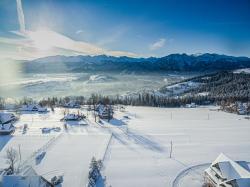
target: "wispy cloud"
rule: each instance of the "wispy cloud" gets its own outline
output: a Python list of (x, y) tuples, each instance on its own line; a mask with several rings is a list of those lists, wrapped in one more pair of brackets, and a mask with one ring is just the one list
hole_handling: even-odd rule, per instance
[[(129, 52), (123, 51), (119, 51), (107, 50), (96, 45), (82, 41), (74, 40), (64, 35), (51, 30), (46, 30), (32, 31), (26, 30), (24, 35), (20, 34), (21, 38), (17, 39), (7, 38), (0, 38), (0, 43), (4, 44), (8, 44), (20, 49), (20, 47), (25, 59), (32, 59), (50, 55), (57, 55), (58, 50), (56, 49), (61, 49), (68, 52), (66, 53), (72, 55), (78, 53), (88, 55), (97, 55), (104, 54), (114, 56), (128, 56), (135, 57), (139, 55)], [(21, 58), (20, 50), (18, 50), (18, 58)], [(49, 46), (49, 50), (45, 49)], [(18, 31), (15, 33), (19, 35)], [(45, 43), (42, 42), (45, 41)]]
[(20, 28), (20, 32), (23, 32), (24, 34), (25, 30), (25, 22), (23, 10), (22, 8), (22, 4), (21, 0), (16, 0), (17, 6), (17, 11), (19, 24)]
[(164, 38), (162, 38), (153, 43), (149, 45), (149, 49), (152, 50), (156, 50), (161, 48), (164, 47), (165, 43), (166, 43), (166, 39)]
[(77, 30), (76, 33), (77, 34), (83, 33), (83, 30)]
[[(61, 54), (62, 50), (64, 53), (62, 54), (69, 55), (81, 54), (90, 55), (99, 55), (104, 54), (114, 56), (128, 56), (135, 57), (139, 55), (131, 52), (123, 51), (118, 51), (108, 50), (104, 48), (99, 45), (94, 44), (83, 41), (73, 39), (60, 33), (50, 30), (38, 30), (36, 31), (26, 30), (25, 27), (24, 13), (22, 8), (22, 4), (21, 0), (16, 0), (18, 17), (20, 27), (19, 31), (10, 31), (14, 34), (19, 37), (11, 38), (3, 38), (5, 37), (0, 38), (0, 44), (5, 45), (12, 45), (12, 51), (8, 51), (8, 53), (4, 53), (0, 51), (0, 56), (4, 55), (7, 59), (8, 57), (16, 59), (33, 59), (48, 56)], [(79, 34), (83, 32), (83, 30), (78, 30), (75, 34)]]

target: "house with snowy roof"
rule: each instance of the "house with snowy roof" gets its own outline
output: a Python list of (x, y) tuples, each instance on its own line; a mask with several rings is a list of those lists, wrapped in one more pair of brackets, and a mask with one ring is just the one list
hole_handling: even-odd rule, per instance
[(38, 111), (39, 106), (35, 104), (26, 104), (28, 105), (24, 105), (19, 109), (22, 111)]
[(196, 106), (196, 104), (194, 103), (190, 103), (192, 104), (186, 104), (186, 108), (195, 108)]
[(2, 112), (0, 114), (0, 135), (7, 135), (12, 133), (13, 131), (14, 133), (15, 127), (13, 125), (13, 124), (17, 119), (17, 118), (14, 114), (10, 113), (6, 113)]
[(250, 170), (248, 166), (248, 163), (244, 161), (234, 161), (222, 153), (221, 153), (211, 165), (205, 171), (205, 176), (206, 182), (210, 184), (215, 187), (250, 187)]
[(1, 175), (0, 184), (1, 187), (54, 187), (54, 185), (43, 177), (39, 175), (35, 172), (33, 168), (29, 167), (22, 172), (23, 173), (11, 175), (7, 175), (3, 172)]
[(246, 115), (247, 113), (247, 107), (248, 109), (247, 103), (238, 103), (237, 109), (237, 113), (240, 115)]
[(77, 114), (67, 114), (64, 116), (65, 117), (60, 120), (63, 121), (79, 121), (84, 119), (86, 117), (82, 114), (83, 115)]
[(12, 113), (0, 112), (0, 124), (14, 123), (17, 119), (17, 117), (13, 114)]
[(28, 105), (23, 105), (20, 109), (20, 111), (36, 112), (48, 112), (48, 109), (37, 104), (26, 104)]
[(0, 135), (7, 135), (12, 134), (15, 130), (15, 128), (13, 124), (12, 123), (8, 123), (6, 124), (0, 124)]
[(63, 107), (68, 108), (80, 108), (81, 107), (80, 104), (74, 101), (69, 101), (69, 102), (64, 104)]
[(97, 104), (96, 111), (98, 112), (98, 116), (102, 119), (112, 119), (113, 117), (114, 112), (112, 106), (110, 105), (105, 105), (99, 104), (98, 106)]

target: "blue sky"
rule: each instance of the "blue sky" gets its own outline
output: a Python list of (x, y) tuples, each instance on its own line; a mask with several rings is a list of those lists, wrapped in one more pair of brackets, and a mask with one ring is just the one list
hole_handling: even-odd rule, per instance
[(69, 55), (87, 54), (94, 55), (103, 53), (108, 55), (149, 56), (162, 56), (174, 53), (186, 53), (190, 54), (203, 53), (216, 53), (240, 56), (250, 56), (250, 0), (233, 0), (171, 0), (157, 0), (79, 0), (20, 0), (23, 10), (25, 26), (25, 31), (20, 31), (20, 21), (18, 20), (17, 5), (16, 0), (0, 0), (0, 55), (20, 59), (30, 59), (44, 56), (60, 54)]

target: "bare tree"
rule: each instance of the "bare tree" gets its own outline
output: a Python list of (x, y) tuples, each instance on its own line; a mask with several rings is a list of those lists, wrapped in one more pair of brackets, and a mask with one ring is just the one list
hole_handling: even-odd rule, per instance
[(9, 168), (12, 175), (14, 173), (16, 168), (15, 169), (15, 165), (18, 160), (18, 152), (13, 148), (11, 147), (7, 149), (6, 152), (6, 163), (9, 164)]

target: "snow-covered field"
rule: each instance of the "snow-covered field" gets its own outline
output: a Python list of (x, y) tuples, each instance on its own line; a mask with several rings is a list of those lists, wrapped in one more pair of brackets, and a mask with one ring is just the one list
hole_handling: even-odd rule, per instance
[(62, 184), (63, 187), (79, 186), (85, 186), (88, 180), (88, 170), (92, 156), (96, 156), (94, 157), (101, 159), (103, 154), (105, 151), (107, 143), (110, 137), (106, 135), (83, 135), (63, 134), (57, 142), (52, 146), (48, 149), (45, 156), (40, 163), (34, 166), (34, 168), (37, 172), (39, 174), (43, 176), (49, 181), (53, 176), (58, 175), (63, 175), (64, 182)]
[[(69, 124), (65, 130), (64, 123), (59, 120), (63, 117), (64, 109), (56, 109), (55, 113), (39, 114), (21, 114), (19, 122), (16, 125), (17, 129), (12, 136), (0, 136), (0, 169), (5, 166), (4, 158), (7, 147), (21, 148), (22, 161), (26, 160), (25, 164), (33, 166), (37, 173), (44, 176), (48, 180), (55, 175), (64, 175), (64, 181), (61, 186), (84, 186), (87, 182), (87, 178), (90, 160), (93, 155), (99, 159), (103, 159), (104, 165), (101, 175), (106, 176), (106, 180), (98, 184), (99, 187), (112, 185), (114, 187), (135, 187), (139, 186), (152, 187), (161, 187), (165, 186), (170, 187), (184, 187), (189, 186), (196, 187), (200, 187), (203, 181), (203, 170), (222, 152), (235, 160), (243, 160), (250, 161), (250, 121), (243, 116), (217, 111), (215, 106), (210, 107), (188, 108), (163, 108), (141, 107), (127, 107), (125, 112), (116, 111), (113, 119), (109, 122), (95, 123), (92, 115), (88, 115), (87, 125)], [(61, 127), (61, 132), (52, 131), (44, 135), (40, 129), (44, 127), (50, 128)], [(34, 156), (42, 152), (47, 152), (41, 161), (36, 162)], [(22, 128), (24, 123), (28, 124), (28, 128), (27, 132), (23, 134)], [(169, 157), (171, 140), (173, 144), (172, 158)], [(77, 112), (77, 110), (71, 110), (71, 112)]]
[(19, 150), (19, 146), (20, 146), (21, 158), (21, 162), (23, 162), (27, 160), (32, 154), (48, 142), (53, 136), (39, 136), (35, 135), (25, 136), (16, 135), (12, 136), (0, 136), (0, 170), (6, 168), (6, 160), (5, 158), (6, 154), (6, 150), (9, 148), (14, 148), (15, 150)]
[[(191, 109), (183, 108), (168, 108), (128, 107), (126, 114), (119, 114), (115, 117), (122, 120), (122, 115), (128, 115), (132, 119), (126, 120), (127, 126), (116, 126), (116, 128), (111, 128), (114, 134), (104, 162), (105, 166), (104, 173), (107, 177), (107, 184), (122, 187), (128, 186), (132, 187), (141, 186), (156, 187), (169, 186), (185, 186), (200, 187), (203, 179), (202, 174), (204, 167), (200, 169), (201, 165), (212, 162), (221, 152), (236, 160), (243, 160), (250, 161), (250, 121), (245, 119), (241, 116), (222, 112), (218, 112), (210, 108), (195, 108)], [(170, 146), (171, 140), (173, 143), (173, 151), (172, 158), (169, 158)], [(192, 166), (195, 166), (188, 172), (188, 175), (182, 175), (182, 171)], [(177, 176), (176, 183), (172, 184)]]
[[(108, 132), (104, 131), (96, 125), (90, 125), (87, 121), (81, 123), (85, 125), (81, 125), (77, 122), (71, 122), (67, 123), (67, 127), (65, 130), (65, 122), (60, 121), (63, 117), (65, 109), (57, 109), (53, 112), (42, 114), (34, 112), (20, 114), (20, 120), (15, 124), (16, 130), (14, 134), (10, 136), (0, 136), (0, 169), (6, 168), (6, 150), (9, 148), (13, 148), (17, 150), (21, 150), (21, 158), (20, 166), (32, 166), (38, 174), (50, 181), (51, 178), (56, 175), (63, 175), (64, 181), (61, 185), (66, 187), (75, 186), (83, 186), (87, 183), (89, 166), (92, 158), (94, 156), (98, 159), (102, 159), (111, 136)], [(47, 133), (42, 133), (42, 128), (46, 128), (51, 129), (58, 127), (62, 129), (58, 132), (53, 130)], [(40, 160), (36, 160), (36, 157), (43, 152), (45, 152), (45, 156)], [(23, 129), (24, 124), (28, 125), (27, 133), (23, 133)], [(78, 110), (74, 109), (70, 109), (69, 113), (78, 113)]]

